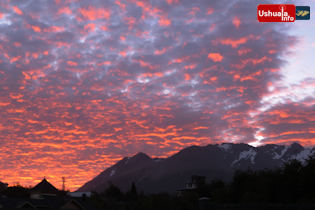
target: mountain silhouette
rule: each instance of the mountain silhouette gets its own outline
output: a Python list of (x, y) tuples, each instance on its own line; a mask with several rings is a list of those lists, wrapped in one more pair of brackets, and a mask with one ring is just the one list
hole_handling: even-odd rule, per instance
[(281, 145), (270, 144), (258, 147), (255, 147), (245, 144), (224, 143), (219, 145), (195, 146), (188, 147), (167, 158), (150, 158), (146, 153), (139, 153), (132, 157), (126, 157), (119, 161), (114, 165), (108, 168), (93, 179), (78, 189), (78, 191), (93, 191), (102, 192), (112, 183), (124, 191), (129, 190), (132, 183), (134, 182), (138, 189), (146, 193), (151, 193), (166, 192), (175, 193), (176, 190), (184, 188), (185, 183), (189, 180), (192, 175), (198, 175), (205, 176), (207, 183), (214, 179), (221, 179), (225, 181), (231, 180), (235, 171), (251, 169), (253, 170), (272, 169), (280, 167), (285, 163), (291, 160), (296, 159), (304, 163), (307, 158), (315, 154), (315, 148), (305, 148), (299, 144), (295, 143), (287, 146)]

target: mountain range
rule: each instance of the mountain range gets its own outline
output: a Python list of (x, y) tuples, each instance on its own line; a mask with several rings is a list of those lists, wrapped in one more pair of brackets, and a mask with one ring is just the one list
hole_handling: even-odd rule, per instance
[(219, 144), (203, 146), (190, 146), (167, 158), (152, 158), (144, 153), (139, 153), (132, 157), (126, 157), (116, 163), (82, 186), (76, 191), (92, 191), (101, 192), (105, 190), (111, 183), (125, 191), (129, 190), (133, 181), (138, 189), (145, 193), (152, 193), (165, 192), (174, 193), (179, 189), (183, 189), (186, 183), (192, 175), (196, 175), (205, 176), (207, 183), (214, 179), (220, 179), (226, 181), (231, 180), (235, 171), (250, 169), (254, 170), (273, 169), (279, 168), (285, 163), (295, 159), (303, 163), (311, 156), (315, 156), (315, 148), (305, 148), (298, 143), (294, 143), (290, 145), (282, 145), (268, 144), (263, 146), (255, 147), (245, 144), (224, 143), (219, 145)]

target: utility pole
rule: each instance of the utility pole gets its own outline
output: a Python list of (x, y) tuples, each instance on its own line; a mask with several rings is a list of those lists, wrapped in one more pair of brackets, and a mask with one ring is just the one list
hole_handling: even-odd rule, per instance
[(62, 190), (65, 191), (65, 181), (66, 183), (65, 177), (62, 177), (62, 182), (63, 182), (62, 186)]

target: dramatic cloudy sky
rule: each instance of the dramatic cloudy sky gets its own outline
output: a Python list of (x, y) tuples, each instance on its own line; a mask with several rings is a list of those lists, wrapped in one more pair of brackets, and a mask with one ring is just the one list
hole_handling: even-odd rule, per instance
[[(121, 158), (142, 151), (152, 156), (167, 156), (187, 146), (226, 142), (243, 142), (255, 145), (270, 143), (288, 144), (297, 141), (306, 146), (315, 145), (315, 78), (314, 74), (315, 26), (314, 20), (291, 23), (257, 23), (256, 8), (261, 1), (197, 0), (0, 0), (0, 7), (0, 165), (0, 180), (13, 184), (18, 182), (24, 185), (33, 185), (45, 176), (57, 187), (61, 187), (61, 177), (66, 176), (68, 189), (75, 189)], [(299, 5), (310, 5), (307, 1), (299, 1)]]

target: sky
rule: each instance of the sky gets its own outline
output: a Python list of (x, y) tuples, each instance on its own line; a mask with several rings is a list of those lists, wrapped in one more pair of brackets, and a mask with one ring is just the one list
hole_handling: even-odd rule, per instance
[(167, 157), (190, 145), (219, 144), (223, 142), (248, 143), (255, 146), (272, 143), (277, 144), (289, 144), (297, 142), (307, 147), (315, 145), (315, 85), (314, 62), (315, 41), (314, 2), (304, 1), (290, 2), (311, 7), (311, 20), (291, 23), (258, 23), (257, 18), (257, 5), (269, 1), (229, 0), (83, 0), (0, 0), (0, 180), (11, 185), (19, 183), (25, 186), (33, 186), (45, 177), (59, 189), (62, 184), (62, 177), (66, 177), (66, 188), (74, 190), (123, 157), (133, 155), (141, 151), (153, 157)]

